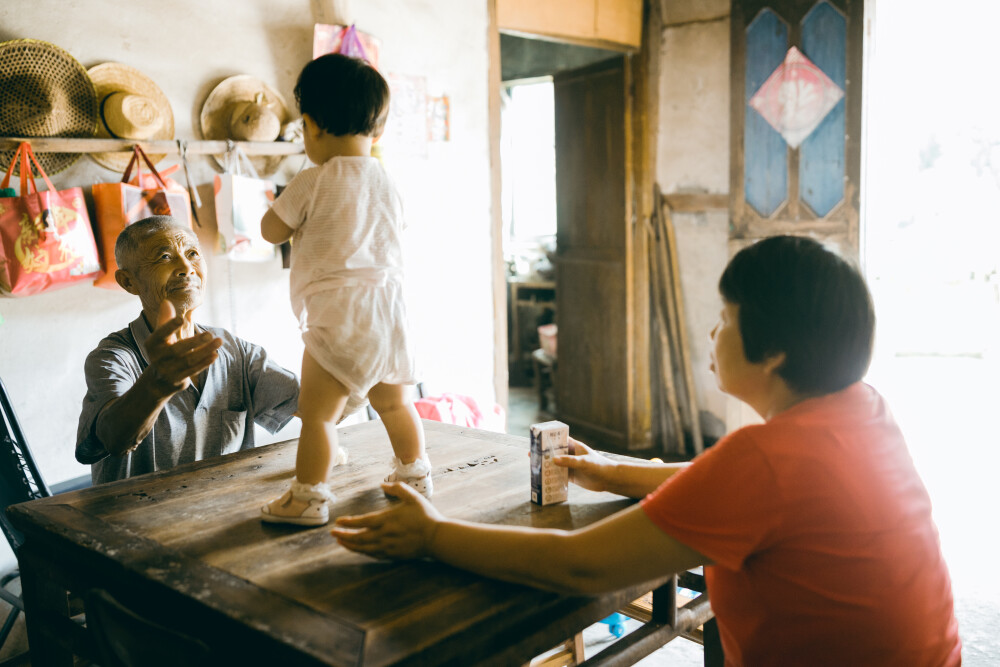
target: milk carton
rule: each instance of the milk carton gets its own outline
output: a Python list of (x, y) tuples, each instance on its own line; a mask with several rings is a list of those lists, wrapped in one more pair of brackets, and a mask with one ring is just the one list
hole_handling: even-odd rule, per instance
[(543, 505), (567, 501), (569, 470), (554, 464), (551, 459), (555, 456), (570, 454), (568, 439), (569, 426), (557, 420), (530, 425), (531, 495), (532, 502)]

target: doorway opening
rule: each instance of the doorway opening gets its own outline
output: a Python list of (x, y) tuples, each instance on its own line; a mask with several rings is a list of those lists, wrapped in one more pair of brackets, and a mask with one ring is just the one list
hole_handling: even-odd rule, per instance
[[(873, 20), (866, 78), (866, 140), (863, 260), (879, 318), (875, 357), (867, 380), (885, 396), (905, 436), (915, 464), (929, 492), (943, 550), (952, 578), (964, 656), (970, 664), (996, 664), (1000, 657), (1000, 638), (994, 630), (1000, 621), (1000, 578), (995, 567), (992, 509), (1000, 506), (1000, 491), (993, 473), (1000, 464), (1000, 436), (995, 415), (1000, 399), (1000, 227), (1000, 96), (993, 86), (983, 85), (981, 69), (968, 64), (990, 61), (994, 47), (993, 27), (1000, 18), (1000, 7), (969, 0), (948, 7), (954, 16), (976, 16), (956, 30), (943, 29), (931, 3), (872, 3), (868, 11)], [(926, 38), (933, 33), (936, 47), (928, 51)]]
[(511, 434), (526, 435), (531, 423), (557, 418), (555, 382), (558, 371), (557, 254), (556, 117), (554, 75), (622, 56), (620, 52), (501, 33), (500, 38), (501, 77), (501, 120), (500, 143), (503, 260), (507, 288), (508, 409), (507, 430)]

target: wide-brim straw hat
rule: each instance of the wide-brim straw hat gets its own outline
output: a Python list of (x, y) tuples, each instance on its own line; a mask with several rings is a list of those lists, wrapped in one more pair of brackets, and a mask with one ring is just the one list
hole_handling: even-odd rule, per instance
[[(85, 68), (66, 51), (51, 43), (29, 38), (0, 42), (0, 136), (15, 137), (92, 137), (96, 127), (98, 111), (96, 92)], [(79, 153), (38, 153), (37, 157), (42, 168), (50, 175), (66, 169), (80, 157)], [(15, 154), (14, 150), (0, 152), (0, 167), (6, 171)]]
[[(116, 138), (143, 141), (170, 140), (174, 138), (174, 118), (168, 98), (152, 79), (133, 67), (118, 63), (110, 62), (91, 67), (88, 73), (96, 89), (99, 110), (96, 136), (103, 138)], [(90, 154), (92, 158), (99, 164), (112, 171), (123, 172), (132, 156), (133, 152), (107, 152)], [(163, 159), (165, 154), (148, 154), (149, 159), (155, 163)]]
[[(264, 142), (275, 141), (279, 136), (282, 128), (289, 120), (289, 113), (283, 97), (274, 89), (262, 81), (250, 75), (236, 75), (223, 80), (211, 92), (203, 105), (200, 116), (202, 135), (207, 140), (260, 141)], [(276, 171), (284, 157), (280, 156), (249, 156), (253, 166), (261, 176), (271, 174)], [(222, 167), (224, 156), (215, 156), (216, 160)]]

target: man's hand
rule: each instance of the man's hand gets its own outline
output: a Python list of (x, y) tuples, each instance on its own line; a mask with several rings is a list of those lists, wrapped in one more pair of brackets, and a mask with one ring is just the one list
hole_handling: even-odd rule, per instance
[(207, 332), (185, 338), (180, 338), (180, 332), (186, 323), (190, 324), (192, 310), (181, 316), (176, 315), (173, 305), (169, 300), (164, 300), (160, 307), (155, 328), (146, 341), (146, 350), (150, 363), (148, 371), (157, 391), (164, 398), (188, 387), (192, 378), (210, 366), (218, 356), (218, 349), (223, 342)]
[(569, 437), (572, 455), (559, 456), (553, 457), (552, 462), (557, 465), (568, 468), (570, 472), (570, 480), (583, 488), (597, 492), (608, 491), (609, 482), (617, 467), (615, 463), (606, 457), (596, 452), (592, 448), (577, 440)]
[(350, 550), (382, 559), (404, 559), (417, 558), (429, 555), (430, 548), (439, 523), (443, 518), (430, 502), (409, 486), (399, 482), (382, 484), (383, 491), (401, 501), (386, 509), (359, 516), (342, 516), (336, 520), (336, 527), (331, 530), (331, 535), (337, 539), (339, 544)]

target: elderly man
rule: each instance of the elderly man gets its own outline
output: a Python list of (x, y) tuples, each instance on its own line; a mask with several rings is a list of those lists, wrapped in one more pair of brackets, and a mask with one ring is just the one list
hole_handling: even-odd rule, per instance
[(296, 411), (299, 386), (294, 374), (268, 360), (264, 350), (217, 328), (205, 327), (192, 322), (193, 310), (202, 304), (206, 269), (196, 235), (169, 216), (153, 216), (126, 227), (117, 240), (115, 254), (119, 269), (114, 277), (124, 290), (140, 298), (143, 312), (129, 326), (104, 338), (85, 360), (87, 389), (80, 418), (75, 456), (79, 462), (92, 465), (93, 483), (103, 483), (254, 447), (254, 422), (273, 433), (286, 425)]

